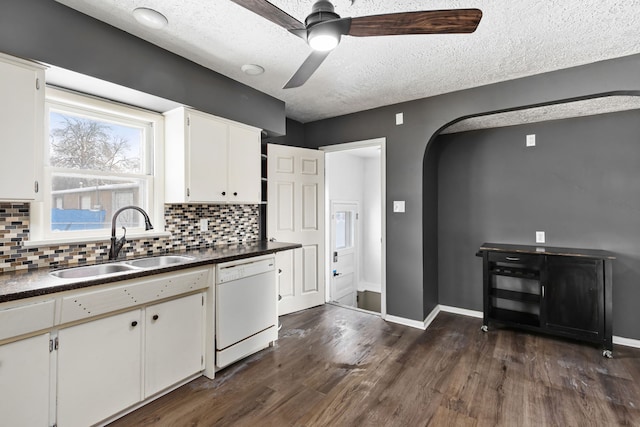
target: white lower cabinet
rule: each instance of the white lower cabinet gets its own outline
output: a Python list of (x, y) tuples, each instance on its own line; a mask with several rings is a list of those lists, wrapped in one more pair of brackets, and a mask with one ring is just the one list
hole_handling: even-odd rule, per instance
[(60, 330), (58, 335), (57, 400), (57, 423), (58, 427), (87, 426), (92, 425), (140, 401), (142, 396), (141, 388), (142, 380), (142, 310), (138, 309), (132, 311), (85, 323)]
[(50, 363), (49, 340), (49, 333), (47, 333), (0, 346), (0, 424), (15, 427), (49, 426), (49, 421)]
[(204, 369), (204, 293), (201, 293), (146, 307), (145, 360), (145, 398), (149, 397), (158, 392)]
[[(213, 324), (205, 330), (206, 321), (214, 315), (205, 307), (213, 305), (213, 269), (200, 267), (173, 273), (165, 273), (146, 279), (133, 279), (102, 286), (98, 289), (72, 291), (50, 296), (0, 304), (0, 344), (0, 376), (0, 426), (23, 427), (63, 427), (88, 426), (107, 421), (149, 401), (184, 381), (197, 375), (205, 370), (205, 342), (209, 334), (213, 336)], [(207, 294), (211, 300), (207, 306)]]
[(59, 330), (58, 335), (57, 378), (57, 427), (87, 426), (100, 422), (189, 377), (204, 369), (204, 345), (205, 293), (201, 292)]

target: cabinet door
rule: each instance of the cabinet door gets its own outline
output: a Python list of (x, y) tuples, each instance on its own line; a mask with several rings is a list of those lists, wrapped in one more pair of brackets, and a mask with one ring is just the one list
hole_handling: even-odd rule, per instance
[(189, 111), (188, 116), (188, 128), (189, 142), (187, 146), (188, 172), (188, 189), (187, 199), (191, 202), (217, 202), (226, 201), (228, 192), (227, 181), (227, 148), (228, 128), (227, 124), (200, 113)]
[(49, 426), (49, 374), (50, 370), (49, 333), (0, 346), (0, 424), (14, 427)]
[(229, 196), (228, 201), (234, 203), (260, 203), (261, 199), (261, 146), (259, 130), (246, 128), (238, 126), (230, 125), (229, 128)]
[(58, 386), (57, 419), (58, 425), (66, 427), (92, 425), (140, 401), (142, 396), (141, 390), (142, 380), (141, 376), (142, 320), (141, 310), (136, 310), (67, 328), (59, 331), (58, 367)]
[(37, 187), (42, 168), (35, 166), (42, 149), (44, 100), (44, 75), (42, 70), (18, 63), (5, 62), (0, 56), (0, 145), (2, 152), (0, 159), (0, 199), (17, 200), (35, 200), (38, 191)]
[(204, 369), (204, 293), (200, 293), (151, 306), (146, 308), (145, 371), (145, 398), (150, 396)]
[(603, 271), (602, 260), (584, 260), (577, 258), (547, 257), (547, 282), (545, 287), (544, 306), (545, 324), (548, 329), (582, 337), (596, 339), (604, 334), (604, 302)]
[[(294, 257), (294, 250), (288, 250), (275, 253), (275, 256), (277, 272), (277, 282), (278, 300), (284, 297), (295, 295), (294, 284), (294, 266), (295, 262)], [(278, 303), (278, 316), (284, 313), (281, 313)]]

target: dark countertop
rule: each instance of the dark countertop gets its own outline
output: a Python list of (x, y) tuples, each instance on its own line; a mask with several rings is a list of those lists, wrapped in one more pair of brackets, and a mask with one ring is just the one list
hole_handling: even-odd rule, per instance
[(579, 257), (595, 259), (608, 259), (612, 260), (617, 258), (612, 253), (604, 250), (585, 249), (573, 248), (567, 248), (543, 246), (534, 246), (507, 244), (494, 243), (483, 243), (478, 251), (509, 252), (514, 252), (528, 254), (547, 255), (564, 256)]
[(61, 279), (52, 276), (48, 273), (64, 268), (43, 268), (31, 270), (8, 272), (0, 274), (0, 303), (76, 289), (147, 276), (200, 266), (215, 264), (268, 254), (301, 247), (301, 244), (279, 242), (258, 241), (239, 244), (222, 244), (210, 248), (168, 252), (155, 255), (153, 256), (170, 255), (181, 255), (195, 257), (192, 261), (162, 267), (140, 270), (128, 271), (103, 277), (87, 279)]

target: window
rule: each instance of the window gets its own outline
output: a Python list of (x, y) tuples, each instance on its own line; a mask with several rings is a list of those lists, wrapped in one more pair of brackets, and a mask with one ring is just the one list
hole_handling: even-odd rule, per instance
[[(161, 226), (162, 197), (153, 197), (156, 193), (160, 195), (155, 177), (158, 149), (161, 145), (162, 116), (133, 108), (89, 97), (47, 88), (46, 117), (47, 138), (44, 149), (45, 177), (43, 201), (36, 210), (36, 240), (53, 240), (83, 237), (105, 238), (110, 235), (112, 215), (119, 209), (129, 204), (143, 208), (149, 214), (153, 222)], [(126, 227), (129, 233), (144, 230), (144, 222), (141, 215), (131, 210), (119, 215), (117, 227)]]
[(335, 214), (335, 241), (336, 249), (345, 249), (353, 247), (353, 232), (354, 228), (353, 221), (354, 216), (352, 211), (337, 211)]

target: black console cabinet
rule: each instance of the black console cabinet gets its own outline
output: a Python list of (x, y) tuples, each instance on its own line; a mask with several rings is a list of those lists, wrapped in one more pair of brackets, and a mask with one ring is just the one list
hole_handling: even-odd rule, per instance
[(585, 341), (601, 345), (605, 357), (612, 357), (612, 261), (616, 258), (606, 251), (565, 248), (526, 246), (490, 243), (485, 243), (479, 249), (483, 259), (484, 316), (482, 329), (486, 332), (491, 322)]

